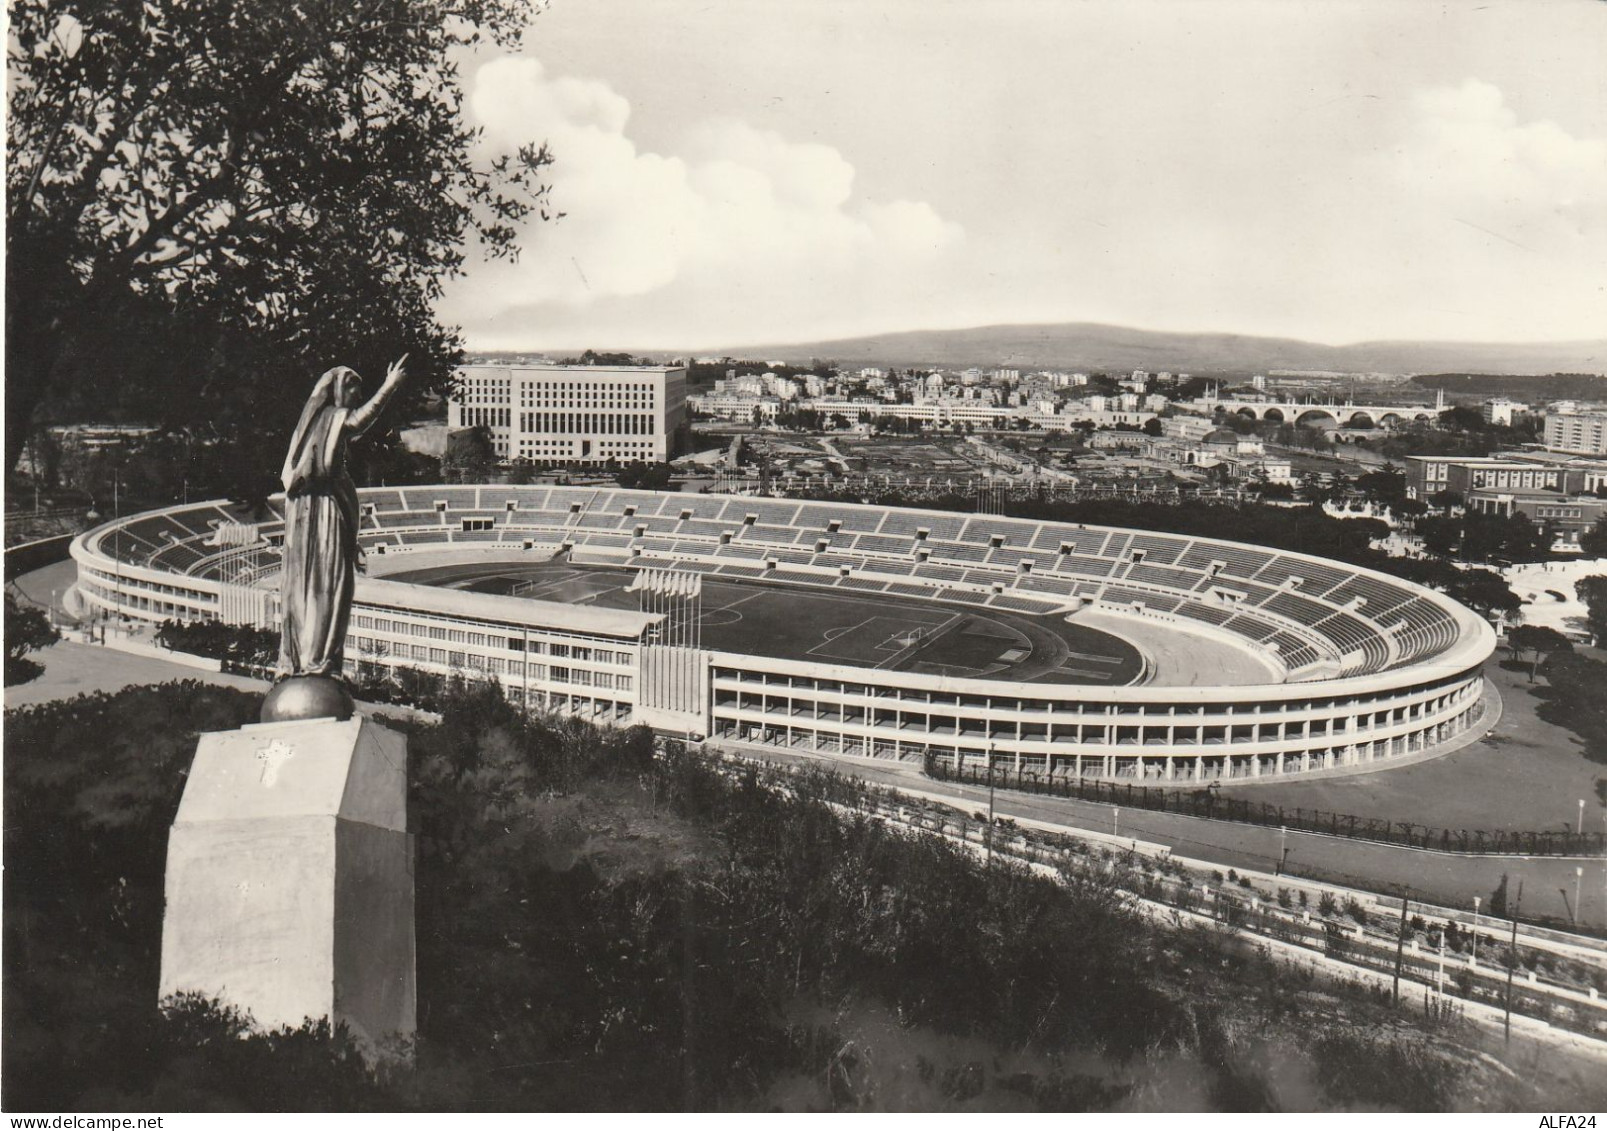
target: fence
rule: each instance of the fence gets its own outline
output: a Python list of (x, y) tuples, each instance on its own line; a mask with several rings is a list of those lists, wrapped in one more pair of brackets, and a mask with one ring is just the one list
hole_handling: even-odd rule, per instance
[(933, 779), (1002, 788), (1131, 808), (1365, 840), (1402, 846), (1466, 854), (1550, 856), (1599, 856), (1607, 851), (1607, 835), (1600, 832), (1542, 831), (1495, 831), (1440, 828), (1312, 809), (1289, 808), (1244, 799), (1219, 796), (1215, 790), (1171, 790), (1096, 779), (1067, 778), (1006, 767), (961, 770), (928, 755), (923, 770)]
[(68, 533), (39, 539), (7, 547), (4, 552), (4, 579), (10, 581), (21, 575), (67, 559), (75, 535)]

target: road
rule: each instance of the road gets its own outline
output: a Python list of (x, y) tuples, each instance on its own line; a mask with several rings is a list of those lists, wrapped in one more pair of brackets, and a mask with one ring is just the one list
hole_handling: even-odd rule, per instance
[(1224, 783), (1222, 794), (1289, 808), (1312, 808), (1451, 829), (1518, 830), (1556, 830), (1577, 828), (1582, 799), (1585, 830), (1602, 831), (1607, 812), (1597, 795), (1597, 780), (1607, 776), (1607, 765), (1589, 759), (1587, 749), (1573, 733), (1537, 717), (1539, 703), (1526, 674), (1502, 668), (1498, 657), (1485, 665), (1485, 675), (1501, 695), (1502, 715), (1494, 730), (1456, 750), (1422, 762), (1343, 777)]
[[(1282, 842), (1289, 846), (1287, 873), (1391, 895), (1408, 886), (1416, 898), (1449, 907), (1471, 907), (1475, 895), (1487, 902), (1505, 873), (1514, 894), (1520, 879), (1524, 885), (1524, 916), (1549, 917), (1566, 922), (1569, 913), (1561, 891), (1573, 900), (1577, 868), (1582, 868), (1583, 924), (1607, 930), (1607, 861), (1560, 858), (1473, 856), (1436, 853), (1362, 841), (1291, 831), (1285, 840), (1278, 829), (1128, 808), (1115, 815), (1107, 804), (1018, 794), (1000, 790), (995, 793), (995, 813), (1002, 817), (1024, 817), (1171, 845), (1181, 855), (1229, 867), (1275, 871)], [(818, 762), (874, 784), (966, 799), (979, 812), (987, 809), (988, 789), (928, 779), (916, 764), (800, 754), (744, 745), (739, 750), (785, 763)]]

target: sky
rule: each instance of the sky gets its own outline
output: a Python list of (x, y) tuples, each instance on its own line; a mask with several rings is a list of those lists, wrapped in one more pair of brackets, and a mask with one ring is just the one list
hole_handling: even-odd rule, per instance
[(639, 349), (694, 351), (1000, 323), (1091, 321), (1153, 329), (1286, 336), (1334, 344), (1383, 339), (1542, 341), (1607, 337), (1607, 4), (1599, 0), (1327, 0), (549, 0), (516, 52), (489, 49), (465, 62), (466, 109), (487, 156), (533, 141), (552, 147), (552, 204), (564, 218), (527, 226), (516, 265), (471, 258), (439, 308), (476, 349)]

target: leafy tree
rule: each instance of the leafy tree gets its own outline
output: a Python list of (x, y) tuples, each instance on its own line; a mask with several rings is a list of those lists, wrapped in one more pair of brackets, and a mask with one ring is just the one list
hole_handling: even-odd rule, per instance
[(588, 349), (578, 357), (565, 358), (559, 363), (566, 365), (631, 366), (629, 367), (642, 366), (652, 364), (649, 360), (637, 357), (627, 352), (601, 352)]
[(1453, 570), (1442, 587), (1448, 595), (1488, 617), (1498, 613), (1509, 616), (1521, 609), (1522, 602), (1498, 573), (1484, 569)]
[(449, 479), (461, 482), (482, 482), (493, 476), (499, 462), (489, 430), (484, 426), (476, 426), (455, 431), (449, 434), (443, 469)]
[(1579, 541), (1580, 547), (1585, 555), (1595, 558), (1607, 558), (1607, 514), (1596, 521), (1590, 529), (1581, 534)]
[(278, 655), (279, 635), (277, 631), (215, 621), (184, 622), (170, 619), (159, 626), (155, 635), (157, 643), (167, 649), (223, 660), (226, 670), (261, 674), (272, 666)]
[[(519, 38), (528, 11), (512, 0), (385, 1), (378, 6), (262, 0), (248, 4), (66, 4), (53, 0), (21, 0), (9, 7), (7, 200), (6, 459), (13, 467), (46, 396), (68, 400), (100, 371), (128, 390), (149, 390), (163, 414), (232, 422), (245, 443), (287, 427), (318, 368), (342, 362), (365, 372), (404, 351), (412, 354), (413, 396), (444, 386), (461, 352), (456, 332), (438, 325), (431, 308), (445, 278), (459, 271), (469, 230), (492, 256), (514, 254), (515, 225), (543, 207), (545, 150), (528, 147), (480, 166), (470, 155), (476, 134), (461, 121), (456, 52), (488, 38), (509, 46)], [(253, 450), (250, 462), (276, 462)]]
[(1498, 918), (1505, 917), (1507, 913), (1507, 907), (1509, 887), (1509, 877), (1507, 873), (1503, 873), (1500, 882), (1492, 892), (1488, 902), (1488, 913), (1491, 917)]
[(1552, 653), (1538, 671), (1547, 680), (1548, 688), (1535, 691), (1544, 701), (1536, 711), (1539, 716), (1578, 735), (1582, 741), (1581, 753), (1591, 761), (1607, 763), (1607, 698), (1601, 691), (1607, 684), (1607, 664), (1572, 651)]
[(1355, 486), (1369, 499), (1392, 506), (1405, 499), (1406, 489), (1405, 476), (1399, 468), (1392, 464), (1386, 464), (1381, 468), (1364, 473), (1357, 478)]
[(43, 611), (30, 605), (24, 605), (9, 589), (5, 595), (4, 631), (6, 652), (3, 681), (6, 686), (27, 682), (39, 676), (44, 670), (43, 665), (27, 658), (27, 653), (50, 646), (60, 639), (60, 634), (51, 624)]
[(641, 461), (632, 461), (621, 470), (618, 476), (619, 486), (628, 489), (655, 490), (665, 490), (669, 487), (671, 479), (671, 469), (667, 463), (648, 463)]
[(1517, 655), (1526, 652), (1532, 653), (1530, 668), (1530, 682), (1533, 682), (1540, 654), (1572, 651), (1572, 644), (1563, 634), (1552, 628), (1544, 626), (1521, 625), (1512, 629), (1508, 635), (1508, 644)]
[(1587, 609), (1586, 621), (1597, 645), (1600, 646), (1607, 642), (1607, 575), (1594, 575), (1579, 579), (1575, 586), (1576, 593)]
[(526, 485), (534, 482), (536, 475), (536, 468), (529, 459), (520, 458), (510, 464), (507, 473), (507, 483), (514, 485)]
[(1522, 514), (1503, 515), (1469, 511), (1457, 516), (1445, 515), (1429, 516), (1418, 524), (1426, 549), (1446, 557), (1456, 557), (1464, 561), (1487, 560), (1493, 557), (1502, 557), (1514, 561), (1531, 561), (1545, 558), (1549, 548), (1547, 533)]
[(1472, 432), (1484, 431), (1486, 423), (1479, 409), (1461, 405), (1454, 405), (1439, 413), (1439, 424), (1442, 429), (1453, 431)]

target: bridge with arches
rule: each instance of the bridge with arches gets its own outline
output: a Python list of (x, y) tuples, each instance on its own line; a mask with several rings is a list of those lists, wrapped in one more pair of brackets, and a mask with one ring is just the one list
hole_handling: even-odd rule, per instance
[(1203, 408), (1220, 408), (1227, 413), (1247, 416), (1257, 420), (1305, 424), (1320, 427), (1326, 419), (1333, 427), (1345, 427), (1355, 424), (1374, 427), (1390, 427), (1409, 422), (1434, 420), (1441, 410), (1431, 405), (1372, 405), (1252, 401), (1248, 400), (1218, 400), (1209, 402), (1198, 402)]

